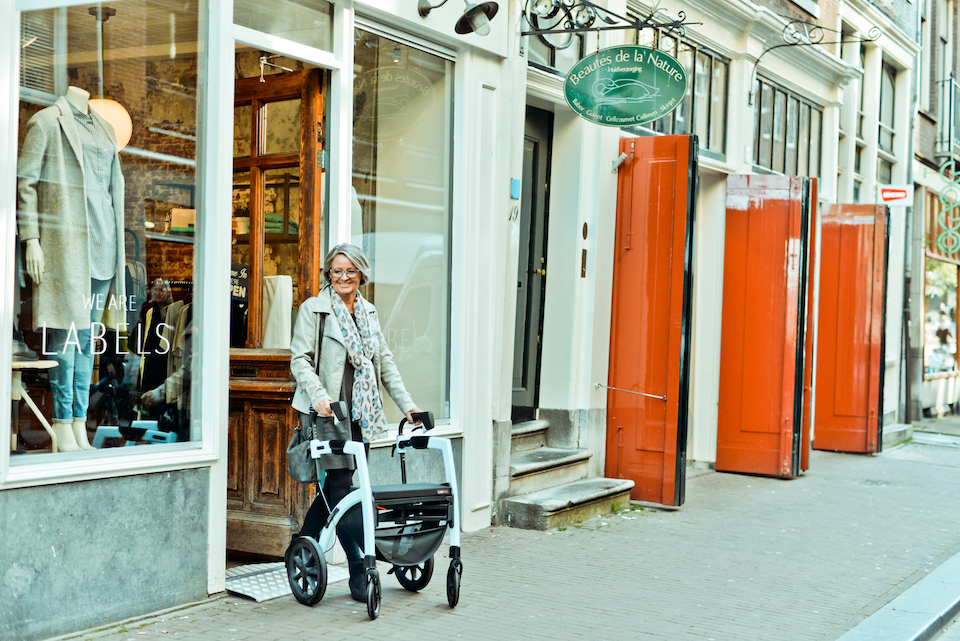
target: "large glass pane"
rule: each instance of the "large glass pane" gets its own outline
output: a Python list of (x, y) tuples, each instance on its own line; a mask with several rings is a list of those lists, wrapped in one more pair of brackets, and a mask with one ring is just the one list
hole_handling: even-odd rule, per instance
[(787, 103), (786, 121), (785, 164), (784, 173), (787, 175), (797, 175), (797, 157), (798, 113), (798, 99), (789, 96)]
[(691, 124), (690, 122), (693, 99), (694, 65), (695, 52), (687, 45), (681, 43), (678, 55), (678, 60), (684, 69), (689, 84), (688, 89), (683, 98), (679, 107), (674, 111), (675, 119), (674, 133), (679, 134), (691, 133)]
[(249, 103), (245, 105), (239, 105), (234, 108), (234, 157), (240, 157), (251, 155), (252, 146), (251, 142), (252, 138), (252, 107)]
[(821, 126), (822, 118), (822, 112), (812, 107), (811, 112), (810, 137), (809, 172), (809, 177), (819, 177), (821, 164), (821, 142), (822, 130)]
[(930, 374), (957, 371), (957, 294), (958, 278), (956, 265), (926, 258), (925, 291), (924, 346), (924, 374)]
[(892, 180), (892, 172), (893, 164), (888, 161), (882, 159), (878, 161), (877, 175), (877, 179), (880, 184), (890, 184)]
[(797, 174), (804, 176), (811, 176), (809, 165), (810, 133), (810, 106), (806, 104), (800, 104), (799, 111), (798, 157), (797, 166)]
[(696, 71), (694, 80), (695, 112), (695, 124), (694, 131), (698, 135), (701, 146), (709, 147), (708, 132), (709, 113), (710, 73), (711, 58), (705, 54), (699, 53), (696, 59)]
[(578, 35), (573, 38), (572, 43), (569, 47), (555, 49), (555, 56), (554, 67), (560, 72), (565, 74), (581, 59), (582, 55), (583, 40), (582, 36)]
[(713, 63), (710, 97), (711, 104), (709, 130), (710, 130), (708, 148), (713, 151), (720, 153), (724, 153), (727, 95), (727, 63), (718, 59), (714, 58)]
[(777, 91), (774, 103), (773, 134), (772, 161), (771, 169), (780, 172), (784, 171), (785, 144), (786, 122), (786, 95), (781, 91)]
[(301, 300), (298, 294), (299, 238), (299, 199), (300, 179), (298, 167), (268, 170), (264, 172), (264, 229), (265, 237), (263, 261), (263, 305), (262, 312), (263, 334), (262, 347), (268, 349), (289, 349), (292, 334), (294, 314), (294, 302)]
[(881, 75), (879, 122), (879, 146), (889, 152), (893, 152), (895, 93), (895, 84), (896, 70), (891, 66), (884, 63)]
[(761, 83), (760, 106), (758, 118), (758, 155), (757, 164), (768, 168), (772, 167), (773, 131), (773, 123), (774, 89), (766, 83)]
[[(450, 209), (453, 76), (450, 61), (359, 29), (355, 37), (353, 188), (356, 196), (351, 227), (353, 242), (367, 254), (373, 269), (372, 280), (361, 292), (377, 306), (383, 331), (405, 385), (419, 407), (443, 417), (449, 416), (450, 257)], [(388, 400), (384, 405), (389, 420), (396, 423), (402, 417), (397, 407)], [(402, 47), (404, 64), (393, 63), (393, 50)]]
[(251, 211), (250, 204), (251, 188), (250, 171), (234, 172), (232, 207), (231, 310), (230, 343), (231, 347), (245, 347), (247, 338), (250, 274), (250, 239)]
[(234, 0), (234, 22), (239, 25), (253, 29), (309, 46), (329, 51), (332, 47), (332, 4), (324, 0), (282, 0), (266, 3), (255, 0)]
[(297, 152), (300, 148), (301, 124), (301, 103), (299, 99), (272, 102), (264, 104), (260, 110), (261, 125), (265, 131), (264, 140), (264, 154), (285, 153)]
[[(19, 45), (40, 80), (21, 90), (18, 116), (17, 237), (7, 241), (20, 257), (14, 299), (13, 377), (25, 390), (13, 400), (13, 451), (77, 457), (96, 456), (96, 450), (132, 443), (141, 445), (196, 440), (191, 414), (191, 389), (197, 378), (192, 355), (196, 346), (192, 307), (197, 221), (198, 79), (204, 76), (198, 56), (200, 17), (207, 9), (198, 1), (119, 0), (107, 7), (94, 4), (24, 13), (25, 22), (50, 28), (50, 55), (32, 56), (30, 39)], [(37, 406), (19, 402), (24, 394)], [(14, 464), (33, 458), (14, 457)]]

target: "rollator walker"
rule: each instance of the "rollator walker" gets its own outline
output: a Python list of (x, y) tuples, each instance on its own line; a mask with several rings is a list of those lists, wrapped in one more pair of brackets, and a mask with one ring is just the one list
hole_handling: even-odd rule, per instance
[[(311, 536), (298, 536), (290, 545), (285, 556), (287, 575), (294, 596), (301, 604), (313, 606), (323, 598), (327, 584), (325, 552), (329, 552), (336, 539), (336, 526), (349, 509), (360, 504), (363, 529), (363, 545), (367, 612), (370, 619), (379, 617), (381, 598), (381, 580), (375, 561), (380, 560), (393, 564), (391, 570), (403, 588), (414, 593), (428, 586), (434, 570), (434, 554), (439, 548), (448, 529), (450, 534), (450, 563), (447, 573), (446, 596), (451, 609), (458, 604), (461, 577), (459, 503), (454, 459), (450, 439), (427, 435), (434, 426), (433, 413), (425, 412), (412, 416), (424, 424), (411, 432), (423, 429), (421, 434), (402, 434), (406, 419), (401, 420), (393, 454), (400, 453), (401, 484), (371, 486), (365, 446), (360, 441), (311, 440), (311, 455), (315, 462), (324, 454), (344, 454), (354, 456), (359, 485), (334, 506), (329, 506), (330, 514), (316, 541)], [(409, 450), (439, 450), (442, 454), (445, 476), (445, 483), (407, 483), (405, 457)], [(334, 402), (334, 414), (342, 421), (345, 408)]]

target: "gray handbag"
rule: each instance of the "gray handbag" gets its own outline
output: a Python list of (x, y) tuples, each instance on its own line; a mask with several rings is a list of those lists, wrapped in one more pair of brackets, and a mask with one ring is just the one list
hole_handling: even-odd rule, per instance
[[(312, 439), (318, 437), (315, 424), (319, 417), (313, 407), (308, 415), (300, 413), (304, 416), (309, 416), (309, 420), (303, 421), (306, 425), (297, 425), (287, 447), (287, 471), (293, 480), (299, 483), (319, 483), (319, 469), (318, 460), (311, 457), (310, 444)], [(318, 346), (322, 345), (326, 314), (322, 314), (321, 318), (318, 341)], [(319, 347), (316, 356), (317, 371), (319, 371), (320, 356)]]
[[(299, 483), (314, 483), (319, 482), (318, 461), (311, 456), (310, 443), (316, 434), (315, 427), (311, 424), (303, 426), (297, 425), (287, 447), (287, 471), (293, 480)], [(317, 415), (312, 410), (310, 414), (311, 419), (315, 419)]]

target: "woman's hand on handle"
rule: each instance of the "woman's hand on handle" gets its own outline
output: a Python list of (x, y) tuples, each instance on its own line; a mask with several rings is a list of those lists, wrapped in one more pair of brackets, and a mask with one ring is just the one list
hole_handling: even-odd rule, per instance
[(324, 399), (315, 406), (315, 410), (316, 410), (319, 416), (328, 417), (333, 417), (333, 412), (331, 407), (331, 403), (330, 399)]
[(416, 407), (413, 408), (405, 414), (408, 423), (419, 426), (422, 425), (422, 421), (415, 421), (412, 416), (413, 414), (418, 413), (422, 413), (422, 410)]

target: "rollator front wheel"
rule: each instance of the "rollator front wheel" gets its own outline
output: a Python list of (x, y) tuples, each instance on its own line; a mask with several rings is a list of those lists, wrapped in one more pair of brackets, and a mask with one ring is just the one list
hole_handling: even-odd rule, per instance
[(373, 620), (379, 617), (381, 601), (381, 588), (379, 574), (372, 573), (367, 576), (367, 609), (369, 618)]
[(452, 609), (458, 604), (460, 591), (460, 584), (462, 572), (462, 562), (458, 559), (452, 560), (448, 570), (446, 590), (447, 594), (448, 603)]
[(289, 547), (285, 555), (285, 562), (289, 583), (293, 594), (297, 601), (304, 605), (313, 606), (323, 598), (327, 584), (327, 567), (323, 553), (316, 541), (310, 537), (303, 536), (294, 540)]
[(434, 557), (432, 555), (421, 564), (410, 566), (395, 566), (395, 573), (398, 581), (402, 587), (409, 591), (416, 592), (426, 587), (431, 580), (434, 569)]

